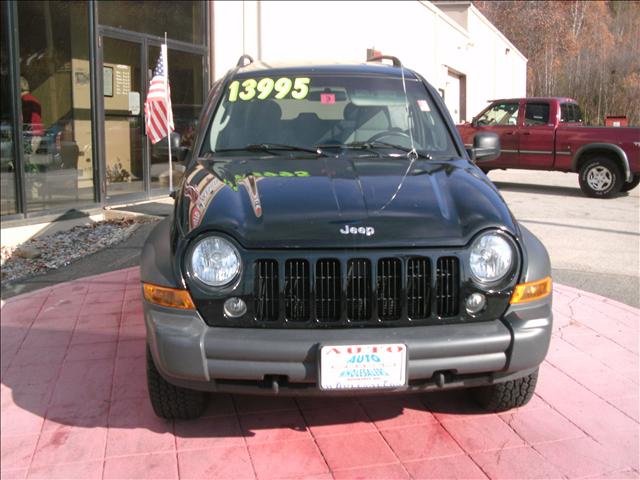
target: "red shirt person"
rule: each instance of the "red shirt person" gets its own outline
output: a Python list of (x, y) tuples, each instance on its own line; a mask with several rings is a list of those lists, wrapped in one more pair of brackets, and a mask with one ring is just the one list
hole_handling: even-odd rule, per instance
[(42, 108), (38, 99), (30, 93), (28, 81), (23, 77), (21, 77), (21, 95), (23, 119), (23, 128), (25, 133), (29, 132), (32, 137), (39, 137), (44, 135), (44, 128), (42, 122)]

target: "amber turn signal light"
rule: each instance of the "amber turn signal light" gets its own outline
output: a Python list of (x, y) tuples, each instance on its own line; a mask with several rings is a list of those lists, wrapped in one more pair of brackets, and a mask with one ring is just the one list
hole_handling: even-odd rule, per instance
[(552, 288), (552, 281), (551, 277), (545, 277), (544, 279), (516, 285), (515, 289), (511, 298), (510, 303), (512, 304), (529, 302), (543, 298), (551, 294)]
[(151, 303), (167, 307), (183, 309), (195, 309), (195, 306), (187, 290), (170, 288), (147, 283), (143, 283), (144, 298)]

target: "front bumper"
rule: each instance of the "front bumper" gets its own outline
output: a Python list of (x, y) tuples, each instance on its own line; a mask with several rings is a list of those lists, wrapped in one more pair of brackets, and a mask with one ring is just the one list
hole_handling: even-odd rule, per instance
[(408, 386), (394, 391), (421, 390), (485, 385), (523, 376), (536, 369), (547, 353), (552, 329), (551, 298), (510, 308), (501, 320), (464, 324), (390, 328), (284, 329), (229, 328), (207, 326), (197, 312), (163, 308), (145, 302), (144, 308), (148, 342), (156, 366), (166, 380), (176, 385), (199, 390), (255, 393), (318, 394), (338, 394), (332, 391), (323, 391), (318, 388), (318, 353), (320, 345), (335, 345), (385, 343), (405, 343), (408, 348)]

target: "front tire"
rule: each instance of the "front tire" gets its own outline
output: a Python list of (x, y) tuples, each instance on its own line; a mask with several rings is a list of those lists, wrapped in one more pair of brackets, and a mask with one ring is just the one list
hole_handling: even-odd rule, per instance
[(480, 406), (489, 411), (498, 412), (504, 411), (523, 406), (529, 402), (533, 396), (538, 378), (538, 368), (533, 373), (521, 378), (483, 387), (477, 387), (470, 390), (474, 399)]
[(611, 158), (605, 157), (594, 157), (589, 159), (580, 167), (579, 176), (579, 181), (580, 187), (584, 194), (591, 197), (600, 198), (609, 198), (619, 193), (623, 184), (622, 172), (618, 166)]
[(636, 187), (640, 184), (640, 174), (635, 174), (630, 182), (626, 182), (622, 185), (621, 192), (626, 192), (630, 191)]
[(155, 365), (149, 348), (147, 347), (146, 363), (147, 369), (147, 381), (150, 401), (156, 415), (162, 418), (169, 419), (194, 419), (199, 417), (204, 410), (206, 397), (205, 393), (176, 386), (169, 383), (161, 376)]

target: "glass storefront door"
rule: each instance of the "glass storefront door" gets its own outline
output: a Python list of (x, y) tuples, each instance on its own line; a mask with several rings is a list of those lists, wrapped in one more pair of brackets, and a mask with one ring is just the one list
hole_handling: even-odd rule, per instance
[[(203, 104), (204, 88), (203, 55), (185, 52), (168, 48), (168, 73), (171, 91), (171, 99), (175, 130), (172, 136), (172, 167), (174, 188), (178, 186), (185, 170), (185, 162), (188, 150), (191, 149), (197, 126), (198, 119)], [(165, 139), (153, 145), (149, 142), (150, 165), (149, 174), (152, 190), (168, 191), (168, 143)], [(160, 53), (160, 46), (150, 45), (148, 49), (148, 76), (151, 80), (153, 70)]]
[[(184, 164), (208, 86), (208, 3), (201, 0), (175, 2), (169, 6), (159, 1), (132, 2), (128, 1), (92, 2), (34, 0), (27, 2), (2, 2), (0, 9), (0, 79), (2, 87), (0, 107), (0, 218), (10, 221), (92, 207), (98, 204), (135, 201), (167, 194), (170, 177), (177, 188), (184, 171)], [(171, 137), (171, 150), (166, 138), (152, 146), (145, 133), (144, 102), (152, 71), (158, 59), (159, 47), (166, 38), (167, 44), (175, 130)], [(173, 153), (173, 169), (169, 168), (168, 151)]]
[(141, 74), (143, 70), (143, 44), (136, 41), (110, 37), (105, 35), (102, 39), (103, 55), (102, 60), (104, 120), (104, 144), (105, 160), (104, 171), (106, 182), (106, 201), (116, 201), (122, 197), (145, 192), (145, 161), (144, 112), (143, 104), (144, 92), (143, 78)]
[[(185, 168), (185, 160), (192, 143), (204, 97), (204, 55), (168, 48), (168, 70), (175, 130), (171, 137), (172, 167), (170, 171), (168, 159), (169, 143), (166, 138), (154, 145), (149, 141), (145, 133), (144, 105), (147, 89), (160, 53), (160, 46), (145, 37), (111, 36), (105, 32), (102, 36), (102, 51), (104, 130), (104, 171), (106, 183), (106, 201), (113, 203), (146, 195), (156, 195), (168, 189), (170, 172), (173, 176), (173, 185), (178, 186)], [(142, 75), (143, 68), (146, 68), (146, 75)]]

